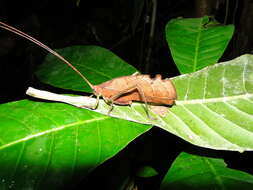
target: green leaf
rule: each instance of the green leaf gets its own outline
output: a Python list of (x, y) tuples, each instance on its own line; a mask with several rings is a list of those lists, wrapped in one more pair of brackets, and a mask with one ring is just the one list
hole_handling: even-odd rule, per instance
[(172, 19), (166, 26), (166, 38), (174, 60), (179, 70), (182, 74), (194, 72), (212, 64), (216, 63), (222, 55), (230, 40), (232, 36), (234, 29), (234, 25), (219, 25), (207, 16), (200, 18), (192, 18), (182, 19), (184, 18)]
[(160, 189), (163, 190), (171, 189), (176, 190), (183, 190), (187, 189), (196, 190), (211, 190), (215, 189), (218, 190), (222, 190), (229, 189), (227, 190), (249, 189), (253, 189), (253, 176), (244, 172), (228, 168), (222, 159), (218, 159), (200, 156), (188, 154), (183, 152), (177, 158), (174, 162), (164, 178)]
[[(99, 84), (108, 80), (121, 76), (130, 75), (137, 71), (134, 67), (128, 64), (116, 55), (110, 51), (104, 48), (97, 46), (74, 46), (61, 49), (56, 51), (65, 58), (79, 70), (93, 84)], [(58, 58), (53, 55), (49, 54), (46, 58), (45, 62), (39, 67), (36, 74), (41, 81), (48, 84), (61, 88), (75, 90), (79, 91), (92, 92), (90, 88), (76, 72), (72, 70), (69, 66), (65, 64)]]
[(78, 181), (103, 162), (116, 154), (126, 146), (130, 142), (143, 133), (150, 129), (150, 126), (143, 125), (113, 118), (99, 114), (90, 111), (59, 103), (46, 103), (24, 100), (22, 101), (14, 102), (0, 105), (0, 169), (0, 189), (56, 189), (68, 185), (74, 185), (73, 180)]
[[(253, 55), (244, 55), (233, 60), (213, 65), (194, 73), (179, 76), (172, 79), (177, 89), (178, 99), (175, 105), (170, 109), (165, 117), (160, 116), (157, 114), (152, 114), (153, 119), (148, 118), (146, 113), (144, 104), (140, 103), (134, 103), (130, 106), (114, 106), (113, 110), (110, 114), (111, 116), (141, 123), (151, 124), (162, 128), (174, 134), (195, 145), (215, 149), (243, 151), (248, 150), (253, 150), (253, 71)], [(110, 107), (101, 99), (98, 107), (95, 111), (100, 113), (107, 114)]]
[[(172, 79), (177, 90), (178, 98), (176, 105), (171, 108), (166, 116), (162, 117), (157, 114), (152, 114), (154, 119), (148, 118), (144, 104), (140, 103), (134, 103), (130, 106), (114, 106), (113, 110), (110, 114), (111, 116), (141, 123), (154, 125), (174, 134), (195, 145), (215, 149), (240, 151), (253, 150), (253, 89), (253, 55), (244, 55), (233, 60), (226, 62), (213, 65), (194, 73), (179, 76)], [(103, 100), (100, 100), (98, 108), (94, 111), (107, 115), (110, 108)], [(75, 81), (69, 79), (69, 84), (75, 84)], [(61, 72), (57, 74), (61, 78)], [(68, 76), (63, 77), (67, 78)]]

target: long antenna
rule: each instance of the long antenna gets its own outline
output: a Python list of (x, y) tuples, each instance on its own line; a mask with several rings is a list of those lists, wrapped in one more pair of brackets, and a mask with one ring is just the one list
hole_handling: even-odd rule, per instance
[(27, 34), (15, 28), (4, 23), (0, 21), (0, 28), (2, 28), (18, 35), (27, 39), (41, 47), (45, 49), (49, 52), (54, 55), (60, 59), (69, 66), (78, 74), (79, 74), (84, 81), (93, 89), (93, 85), (89, 82), (87, 78), (83, 76), (81, 72), (75, 67), (70, 63), (63, 57), (53, 50), (41, 42)]

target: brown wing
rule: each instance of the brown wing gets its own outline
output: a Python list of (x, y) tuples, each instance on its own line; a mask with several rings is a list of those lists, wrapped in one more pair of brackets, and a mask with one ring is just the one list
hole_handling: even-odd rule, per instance
[(119, 104), (129, 104), (133, 101), (140, 101), (144, 102), (144, 99), (138, 91), (142, 91), (145, 97), (146, 101), (153, 104), (168, 105), (172, 105), (176, 97), (176, 90), (172, 82), (168, 79), (162, 80), (161, 75), (157, 75), (155, 79), (151, 79), (149, 75), (133, 75), (129, 76), (126, 76), (113, 79), (105, 82), (99, 85), (94, 86), (94, 93), (97, 95), (101, 95), (105, 98), (109, 99), (116, 95), (119, 95), (119, 97), (113, 101)]
[(176, 94), (176, 90), (171, 80), (167, 79), (162, 80), (161, 77), (161, 75), (158, 75), (154, 78), (148, 78), (144, 77), (143, 79), (140, 75), (139, 83), (138, 83), (141, 88), (143, 91), (147, 101), (148, 102), (155, 104), (166, 105), (170, 105), (174, 104), (174, 102), (177, 96)]

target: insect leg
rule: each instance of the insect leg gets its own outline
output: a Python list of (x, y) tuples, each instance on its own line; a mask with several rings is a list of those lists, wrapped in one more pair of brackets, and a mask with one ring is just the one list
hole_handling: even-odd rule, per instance
[(132, 91), (136, 90), (136, 88), (137, 90), (136, 85), (132, 85), (134, 86), (131, 86), (121, 91), (120, 91), (116, 94), (111, 97), (110, 100), (112, 102), (119, 98), (121, 96)]
[(97, 95), (96, 102), (93, 108), (91, 109), (96, 109), (98, 107), (100, 95)]
[(107, 114), (109, 116), (111, 111), (113, 110), (113, 101), (110, 101), (112, 100), (104, 97), (103, 98), (106, 104), (110, 105), (110, 107)]
[(137, 71), (133, 73), (132, 76), (136, 76), (141, 74)]
[(136, 83), (135, 89), (137, 89), (141, 98), (145, 104), (146, 110), (145, 110), (148, 117), (148, 118), (153, 119), (154, 119), (150, 114), (149, 109), (150, 111), (150, 109), (147, 102), (145, 95), (141, 87), (137, 84)]
[(141, 98), (145, 104), (147, 116), (151, 119), (154, 119), (150, 116), (149, 109), (145, 95), (143, 91), (139, 86), (137, 83), (136, 85), (134, 85), (116, 94), (110, 98), (111, 102), (111, 107), (109, 111), (109, 113), (112, 111), (113, 107), (113, 102), (118, 98), (126, 93), (128, 93), (132, 91), (136, 90), (138, 91), (140, 96), (141, 96)]
[(109, 116), (111, 111), (113, 110), (113, 103), (110, 103), (110, 107), (107, 114)]
[(148, 118), (152, 119), (153, 121), (154, 119), (150, 114), (150, 110), (149, 112), (150, 108), (148, 106), (146, 98), (144, 93), (142, 89), (142, 87), (141, 89), (137, 83), (136, 88), (138, 91), (141, 97), (141, 100), (142, 98), (145, 104), (146, 110), (146, 111)]
[[(99, 103), (99, 99), (101, 95), (97, 95), (96, 97), (96, 101), (94, 105), (93, 106), (83, 105), (82, 107), (88, 108), (93, 110), (97, 108)], [(94, 96), (94, 95), (93, 93), (90, 97)]]
[(114, 101), (120, 97), (121, 96), (129, 92), (136, 90), (136, 85), (132, 85), (134, 86), (131, 86), (119, 92), (113, 96), (109, 99), (108, 98), (104, 98), (105, 102), (110, 105), (109, 111), (108, 112), (108, 116), (113, 109)]

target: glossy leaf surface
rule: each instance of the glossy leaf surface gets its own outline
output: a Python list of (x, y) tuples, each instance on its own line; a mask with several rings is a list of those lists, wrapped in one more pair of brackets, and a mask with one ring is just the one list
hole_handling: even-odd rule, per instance
[[(141, 103), (133, 103), (132, 106), (114, 106), (111, 116), (141, 123), (151, 124), (162, 128), (180, 137), (193, 144), (203, 147), (215, 149), (243, 151), (248, 150), (253, 150), (253, 71), (253, 55), (244, 55), (233, 60), (213, 65), (194, 73), (179, 76), (172, 79), (177, 89), (178, 99), (176, 103), (168, 112), (165, 117), (160, 116), (157, 114), (152, 114), (153, 119), (148, 118), (145, 109), (145, 105)], [(107, 114), (110, 107), (101, 99), (98, 107), (95, 111), (100, 113)]]
[[(197, 72), (176, 77), (172, 79), (177, 91), (178, 97), (177, 104), (170, 108), (165, 118), (157, 114), (153, 114), (154, 119), (148, 119), (144, 104), (134, 103), (131, 107), (127, 106), (114, 106), (111, 116), (141, 123), (154, 125), (162, 128), (178, 136), (191, 143), (202, 147), (206, 147), (214, 149), (231, 150), (242, 151), (249, 150), (253, 150), (253, 90), (253, 55), (244, 55), (233, 60), (207, 67)], [(107, 114), (110, 107), (101, 99), (98, 107), (95, 111), (100, 113)], [(62, 75), (55, 73), (56, 78), (63, 78)], [(54, 80), (49, 82), (53, 84)]]
[[(121, 76), (130, 75), (137, 71), (134, 67), (128, 64), (116, 55), (110, 51), (104, 48), (97, 46), (74, 46), (61, 49), (55, 50), (72, 64), (93, 84), (99, 84), (113, 78)], [(91, 88), (83, 80), (78, 74), (56, 57), (50, 54), (49, 54), (46, 59), (44, 63), (39, 68), (36, 74), (41, 81), (48, 84), (58, 87), (66, 89), (75, 90), (79, 91), (92, 92)]]
[(24, 100), (0, 105), (0, 169), (0, 189), (56, 189), (63, 186), (66, 187), (74, 185), (90, 171), (108, 159), (116, 154), (135, 138), (148, 130), (150, 126), (144, 125), (122, 120), (116, 119), (83, 109), (60, 103), (47, 103)]
[(201, 18), (192, 18), (182, 19), (184, 18), (172, 19), (166, 26), (166, 38), (173, 58), (179, 70), (182, 74), (194, 72), (199, 70), (205, 67), (218, 62), (219, 58), (223, 55), (224, 51), (228, 44), (232, 36), (234, 29), (233, 25), (229, 25), (225, 26), (218, 23), (209, 17), (205, 16)]
[(212, 189), (220, 190), (224, 190), (253, 189), (253, 176), (244, 172), (228, 168), (222, 159), (212, 158), (201, 156), (194, 155), (182, 152), (177, 158), (174, 162), (164, 178), (161, 186), (161, 190), (171, 190), (169, 189), (178, 190), (183, 190), (187, 189), (196, 190), (214, 190)]

